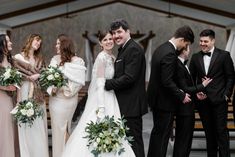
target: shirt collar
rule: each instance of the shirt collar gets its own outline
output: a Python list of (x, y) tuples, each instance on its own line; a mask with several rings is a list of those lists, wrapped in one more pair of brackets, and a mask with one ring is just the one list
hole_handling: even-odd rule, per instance
[(169, 41), (174, 47), (176, 51), (177, 49), (177, 48), (175, 44), (170, 40)]
[(123, 49), (126, 44), (131, 38), (129, 37), (126, 41), (121, 47), (122, 47)]
[(215, 48), (214, 45), (211, 50), (208, 51), (211, 52), (211, 56), (212, 56)]
[(179, 56), (178, 55), (178, 59), (183, 63), (184, 63), (185, 59)]

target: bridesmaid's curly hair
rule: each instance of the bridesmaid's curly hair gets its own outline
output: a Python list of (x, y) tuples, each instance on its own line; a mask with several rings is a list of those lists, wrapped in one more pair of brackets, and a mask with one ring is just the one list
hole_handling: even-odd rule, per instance
[(61, 60), (60, 65), (63, 66), (65, 62), (70, 62), (72, 57), (76, 55), (73, 42), (72, 41), (67, 35), (63, 34), (62, 34), (58, 36), (58, 38), (60, 42), (60, 50)]
[(7, 45), (6, 35), (7, 36), (6, 34), (0, 34), (0, 65), (3, 61), (4, 57), (5, 54), (7, 57), (7, 59), (10, 64), (13, 65), (13, 62), (11, 52), (8, 50)]

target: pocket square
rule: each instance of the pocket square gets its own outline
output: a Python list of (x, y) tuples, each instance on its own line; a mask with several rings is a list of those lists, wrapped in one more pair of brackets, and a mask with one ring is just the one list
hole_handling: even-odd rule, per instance
[(116, 59), (116, 63), (122, 61), (122, 59), (118, 59), (117, 61)]

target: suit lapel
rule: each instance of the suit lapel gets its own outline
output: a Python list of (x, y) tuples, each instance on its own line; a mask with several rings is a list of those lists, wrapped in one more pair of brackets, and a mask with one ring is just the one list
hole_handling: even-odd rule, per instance
[(215, 48), (211, 59), (208, 71), (208, 75), (209, 74), (214, 64), (216, 59), (217, 59), (219, 53), (216, 48)]
[(131, 43), (133, 39), (130, 39), (124, 46), (122, 49), (120, 46), (119, 51), (117, 58), (119, 58), (123, 53), (130, 43)]
[(202, 53), (200, 52), (198, 57), (200, 58), (198, 59), (202, 70), (203, 70), (203, 73), (206, 74), (205, 69), (203, 57)]

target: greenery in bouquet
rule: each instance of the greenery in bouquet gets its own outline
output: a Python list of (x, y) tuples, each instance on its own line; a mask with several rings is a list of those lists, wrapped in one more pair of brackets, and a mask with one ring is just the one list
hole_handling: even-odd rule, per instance
[(126, 133), (129, 129), (125, 124), (126, 120), (122, 118), (121, 118), (117, 120), (114, 119), (114, 116), (110, 117), (109, 116), (105, 116), (101, 121), (94, 122), (92, 121), (88, 123), (84, 131), (88, 134), (83, 138), (88, 138), (88, 142), (87, 146), (91, 149), (91, 153), (96, 157), (97, 157), (102, 153), (108, 153), (113, 152), (114, 154), (118, 153), (118, 155), (119, 155), (126, 150), (123, 147), (123, 143), (125, 140), (129, 142), (133, 140), (133, 138), (132, 137), (128, 137), (127, 138)]
[(39, 83), (42, 88), (42, 89), (47, 90), (47, 88), (51, 86), (55, 86), (55, 87), (59, 88), (66, 84), (67, 80), (64, 78), (62, 73), (59, 69), (58, 67), (48, 66), (48, 67), (42, 70), (39, 78)]
[(17, 87), (21, 85), (22, 79), (22, 75), (16, 68), (12, 67), (7, 67), (5, 68), (1, 68), (0, 71), (0, 85), (3, 86), (13, 85), (17, 86)]
[(40, 117), (43, 117), (44, 113), (43, 109), (32, 99), (27, 99), (29, 100), (26, 100), (19, 102), (19, 104), (10, 112), (19, 125), (20, 127), (22, 123), (23, 124), (28, 125), (30, 128), (33, 124), (34, 120)]

